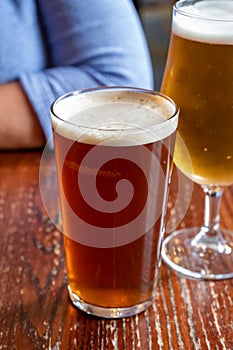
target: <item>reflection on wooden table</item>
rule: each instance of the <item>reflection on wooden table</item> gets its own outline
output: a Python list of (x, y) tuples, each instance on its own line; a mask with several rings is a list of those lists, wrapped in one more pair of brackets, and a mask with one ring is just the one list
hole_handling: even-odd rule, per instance
[[(233, 281), (229, 280), (214, 282), (192, 281), (179, 276), (163, 265), (159, 282), (157, 297), (154, 303), (147, 311), (131, 318), (115, 320), (105, 320), (89, 316), (74, 308), (68, 300), (66, 271), (62, 236), (54, 224), (59, 220), (57, 209), (57, 194), (53, 153), (48, 156), (41, 171), (40, 178), (47, 193), (46, 200), (51, 220), (48, 216), (42, 202), (39, 184), (39, 169), (41, 152), (1, 152), (0, 157), (0, 323), (0, 349), (14, 350), (71, 349), (87, 349), (100, 350), (117, 349), (121, 350), (178, 349), (233, 349)], [(202, 212), (202, 193), (198, 186), (195, 186), (189, 209), (180, 224), (189, 226), (201, 224)], [(222, 226), (233, 230), (233, 186), (225, 190), (222, 206)], [(176, 215), (173, 204), (178, 193), (174, 174), (170, 192), (168, 216)]]

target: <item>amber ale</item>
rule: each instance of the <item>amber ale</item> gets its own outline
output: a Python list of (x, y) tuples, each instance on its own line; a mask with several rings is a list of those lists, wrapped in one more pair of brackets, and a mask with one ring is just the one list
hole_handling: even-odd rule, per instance
[[(63, 100), (58, 101), (52, 108), (52, 117), (54, 132), (54, 141), (60, 192), (64, 239), (67, 263), (70, 296), (76, 306), (100, 316), (115, 317), (132, 314), (142, 310), (132, 311), (131, 307), (150, 302), (154, 298), (156, 282), (158, 272), (161, 223), (164, 213), (168, 179), (177, 121), (176, 109), (172, 101), (160, 96), (147, 93), (109, 88), (69, 95)], [(67, 115), (73, 115), (71, 120), (62, 122), (57, 116), (65, 114), (68, 109)], [(129, 311), (114, 313), (114, 310), (123, 310), (125, 308)], [(101, 308), (110, 308), (109, 312), (100, 311)]]
[[(204, 0), (199, 2), (190, 1), (190, 6), (197, 17), (181, 15), (185, 8), (181, 7), (173, 12), (173, 24), (167, 61), (162, 86), (162, 92), (173, 98), (180, 108), (180, 113), (178, 133), (181, 138), (177, 137), (174, 159), (178, 167), (189, 177), (199, 184), (218, 185), (230, 185), (233, 181), (233, 19), (233, 2)], [(186, 145), (191, 159), (191, 164), (188, 157), (184, 156), (185, 149)]]

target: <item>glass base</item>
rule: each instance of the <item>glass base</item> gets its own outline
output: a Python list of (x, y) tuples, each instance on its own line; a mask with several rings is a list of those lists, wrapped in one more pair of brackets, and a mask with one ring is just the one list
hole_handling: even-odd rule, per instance
[(77, 294), (73, 293), (69, 285), (68, 284), (68, 288), (69, 296), (74, 306), (87, 313), (88, 314), (104, 318), (109, 318), (113, 319), (133, 316), (146, 310), (152, 303), (154, 299), (151, 299), (139, 304), (132, 306), (123, 308), (119, 308), (101, 307), (96, 305), (90, 304), (79, 298)]
[(162, 248), (162, 258), (167, 265), (179, 273), (184, 275), (187, 277), (195, 279), (212, 280), (219, 280), (231, 278), (233, 277), (233, 232), (226, 230), (222, 230), (215, 235), (207, 235), (205, 229), (205, 228), (196, 227), (192, 228), (187, 228), (176, 231), (164, 240)]

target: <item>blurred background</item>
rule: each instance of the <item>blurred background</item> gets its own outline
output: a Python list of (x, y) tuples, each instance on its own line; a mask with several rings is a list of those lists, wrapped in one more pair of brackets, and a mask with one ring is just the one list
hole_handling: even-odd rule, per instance
[(155, 89), (159, 90), (160, 88), (162, 78), (165, 65), (166, 59), (170, 36), (172, 12), (172, 6), (177, 1), (171, 0), (135, 0), (134, 2), (140, 16), (142, 23), (147, 39), (149, 46), (153, 66), (154, 70), (154, 75)]

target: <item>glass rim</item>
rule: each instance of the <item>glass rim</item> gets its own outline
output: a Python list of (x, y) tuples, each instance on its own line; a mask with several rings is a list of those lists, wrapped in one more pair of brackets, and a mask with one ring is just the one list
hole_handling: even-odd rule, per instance
[[(182, 10), (183, 5), (195, 4), (196, 3), (204, 1), (202, 0), (178, 0), (173, 6), (173, 10), (177, 11), (180, 15), (181, 15), (195, 19), (204, 20), (210, 22), (224, 22), (222, 23), (230, 22), (228, 23), (233, 22), (233, 14), (231, 18), (219, 18), (211, 16), (196, 14), (197, 13), (193, 13), (187, 10)], [(219, 0), (206, 0), (206, 1), (214, 3), (219, 3)], [(231, 3), (233, 3), (232, 0), (224, 0), (224, 2)]]
[[(78, 90), (73, 90), (66, 93), (55, 99), (51, 105), (50, 110), (53, 117), (59, 121), (85, 130), (97, 130), (106, 131), (98, 127), (93, 127), (84, 125), (80, 125), (71, 121), (65, 119), (58, 115), (58, 113), (54, 111), (56, 105), (60, 102), (70, 97), (79, 95), (81, 94), (105, 91), (105, 92), (112, 91), (117, 91), (122, 92), (126, 91), (138, 93), (143, 93), (156, 96), (159, 96), (169, 102), (174, 108), (174, 110), (170, 117), (160, 121), (151, 127), (152, 129), (161, 127), (161, 125), (165, 125), (169, 123), (178, 118), (179, 112), (179, 108), (173, 99), (159, 91), (135, 87), (125, 86), (96, 86), (98, 87), (86, 88)], [(111, 131), (119, 132), (123, 129), (115, 128), (117, 129), (112, 128)], [(138, 127), (134, 124), (130, 130), (138, 130)]]

